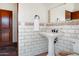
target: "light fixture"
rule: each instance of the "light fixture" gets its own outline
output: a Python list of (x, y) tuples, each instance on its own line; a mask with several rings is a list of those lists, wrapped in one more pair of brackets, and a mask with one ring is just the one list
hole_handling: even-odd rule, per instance
[(34, 18), (35, 19), (40, 19), (39, 15), (35, 15)]

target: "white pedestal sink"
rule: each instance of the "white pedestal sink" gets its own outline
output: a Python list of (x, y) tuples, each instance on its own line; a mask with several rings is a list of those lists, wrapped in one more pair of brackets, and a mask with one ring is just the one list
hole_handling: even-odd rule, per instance
[(60, 35), (59, 33), (54, 33), (50, 32), (52, 33), (48, 32), (40, 32), (40, 34), (48, 38), (48, 56), (54, 56), (55, 55), (54, 50), (54, 39)]

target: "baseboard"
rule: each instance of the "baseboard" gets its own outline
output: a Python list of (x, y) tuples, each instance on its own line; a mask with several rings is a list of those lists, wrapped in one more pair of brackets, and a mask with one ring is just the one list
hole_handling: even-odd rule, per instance
[(42, 53), (41, 53), (37, 55), (34, 56), (46, 56), (48, 52), (44, 52)]

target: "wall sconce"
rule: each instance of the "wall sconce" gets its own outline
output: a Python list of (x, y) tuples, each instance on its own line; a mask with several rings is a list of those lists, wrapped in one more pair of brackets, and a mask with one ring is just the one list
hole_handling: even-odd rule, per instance
[(39, 15), (35, 15), (34, 18), (34, 31), (39, 31), (39, 19), (40, 19)]
[(40, 19), (39, 15), (35, 15), (34, 18), (34, 19), (38, 19), (36, 20)]

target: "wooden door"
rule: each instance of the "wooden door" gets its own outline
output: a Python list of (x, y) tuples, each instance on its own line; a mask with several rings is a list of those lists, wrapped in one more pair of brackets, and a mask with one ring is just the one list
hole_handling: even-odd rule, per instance
[(0, 10), (0, 48), (2, 46), (11, 45), (12, 43), (12, 11), (4, 10)]

